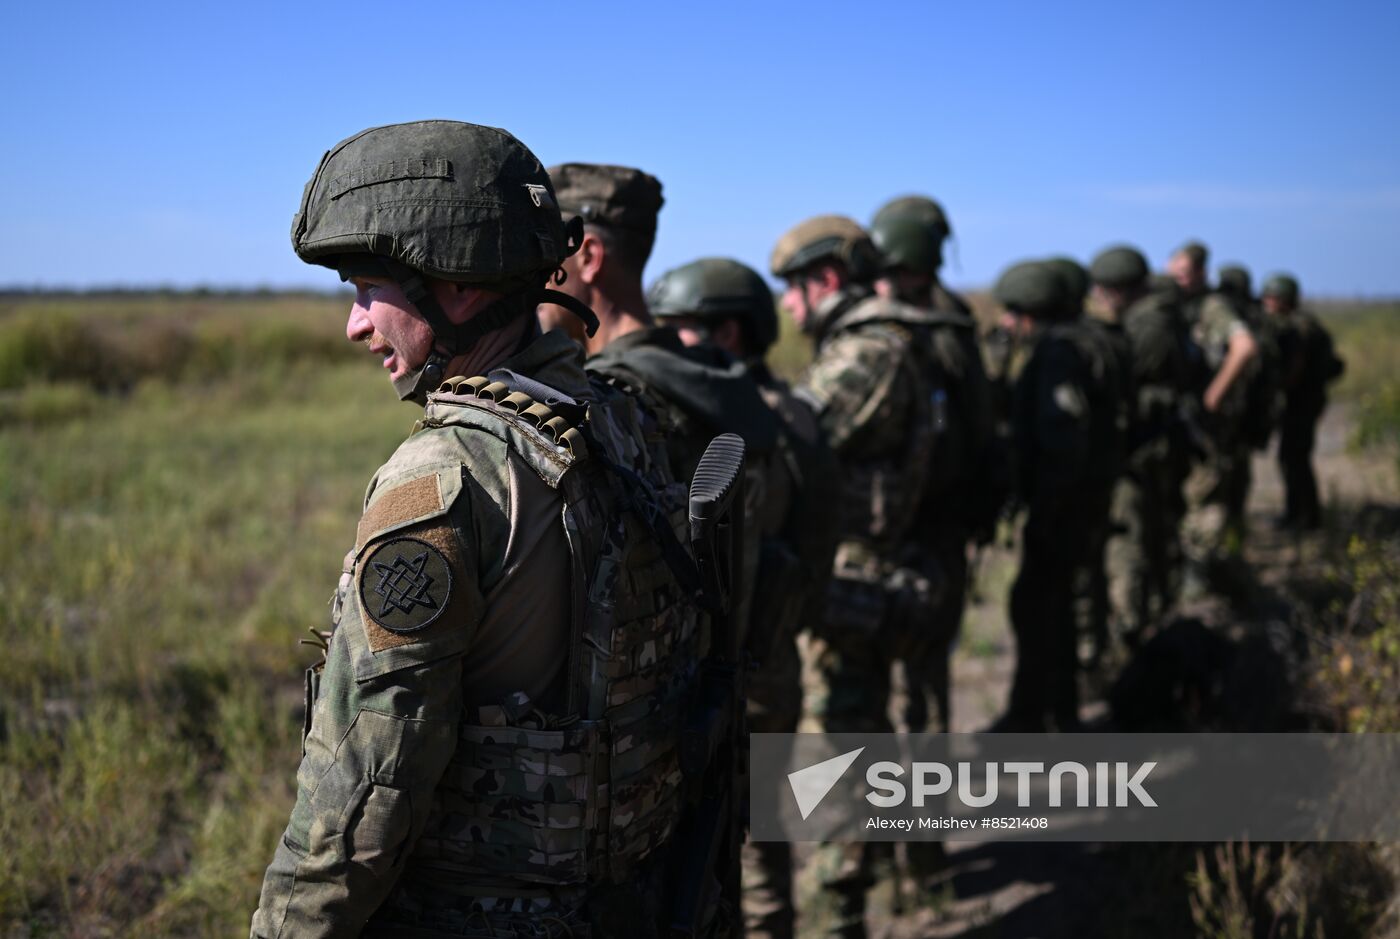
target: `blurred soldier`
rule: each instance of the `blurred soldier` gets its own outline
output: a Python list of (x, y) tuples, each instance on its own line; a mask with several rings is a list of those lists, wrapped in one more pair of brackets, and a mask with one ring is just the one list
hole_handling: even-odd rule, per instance
[[(891, 661), (925, 655), (936, 596), (934, 564), (911, 538), (935, 445), (934, 400), (927, 357), (929, 316), (922, 310), (874, 296), (866, 284), (875, 275), (879, 257), (867, 234), (850, 218), (827, 215), (806, 220), (783, 235), (772, 252), (771, 272), (788, 283), (782, 299), (801, 329), (815, 340), (815, 359), (797, 392), (814, 406), (819, 426), (839, 459), (844, 476), (844, 493), (832, 510), (840, 519), (840, 538), (821, 638), (815, 643), (815, 666), (824, 686), (809, 702), (816, 721), (824, 732), (886, 732)], [(821, 845), (813, 861), (821, 890), (814, 916), (828, 935), (864, 936), (865, 891), (873, 881), (874, 845)]]
[[(747, 682), (749, 730), (760, 733), (796, 733), (801, 712), (802, 690), (796, 635), (801, 628), (815, 628), (822, 618), (835, 547), (837, 520), (831, 508), (840, 495), (840, 469), (820, 434), (811, 408), (770, 371), (763, 358), (778, 337), (778, 322), (772, 291), (758, 273), (734, 260), (707, 257), (665, 273), (654, 283), (646, 299), (654, 317), (675, 328), (688, 348), (711, 344), (746, 365), (759, 384), (765, 401), (782, 417), (777, 461), (757, 523), (762, 536), (755, 598), (749, 630), (751, 655), (757, 668)], [(791, 846), (783, 842), (758, 842), (744, 847), (744, 909), (747, 937), (792, 937), (793, 923)]]
[(1089, 270), (1098, 304), (1108, 319), (1122, 326), (1130, 347), (1132, 371), (1129, 382), (1136, 398), (1128, 434), (1124, 472), (1116, 485), (1113, 500), (1113, 526), (1122, 533), (1110, 540), (1107, 562), (1113, 617), (1133, 641), (1175, 603), (1179, 565), (1180, 467), (1187, 446), (1180, 411), (1188, 388), (1189, 370), (1180, 313), (1174, 302), (1174, 287), (1152, 291), (1146, 259), (1138, 250), (1126, 246), (1107, 249), (1094, 258)]
[(927, 325), (920, 333), (928, 337), (936, 436), (930, 474), (913, 534), (933, 553), (946, 580), (927, 661), (904, 663), (903, 674), (896, 670), (895, 705), (898, 723), (911, 732), (951, 729), (949, 658), (963, 616), (968, 570), (968, 543), (975, 537), (980, 544), (990, 541), (1009, 482), (1004, 454), (995, 454), (991, 391), (978, 347), (975, 325), (967, 303), (938, 284), (942, 244), (949, 231), (944, 213), (934, 201), (912, 195), (891, 201), (876, 214), (869, 233), (881, 257), (880, 275), (874, 284), (877, 295), (928, 310)]
[(1060, 279), (1066, 297), (1065, 320), (1082, 320), (1091, 337), (1100, 344), (1099, 359), (1113, 363), (1119, 377), (1120, 385), (1114, 419), (1119, 448), (1114, 454), (1115, 464), (1105, 469), (1115, 483), (1100, 488), (1095, 494), (1099, 501), (1092, 514), (1095, 523), (1090, 533), (1084, 563), (1075, 575), (1076, 633), (1092, 642), (1089, 668), (1092, 673), (1110, 648), (1110, 604), (1106, 566), (1106, 549), (1111, 530), (1111, 503), (1114, 486), (1122, 470), (1122, 447), (1125, 443), (1135, 407), (1135, 390), (1132, 385), (1131, 347), (1121, 324), (1116, 321), (1086, 315), (1085, 304), (1091, 285), (1089, 271), (1071, 257), (1057, 257), (1044, 262)]
[(1032, 352), (1014, 387), (1013, 420), (1017, 490), (1027, 510), (1020, 569), (1011, 594), (1010, 613), (1017, 644), (1017, 664), (1008, 710), (992, 729), (1002, 732), (1072, 731), (1079, 727), (1073, 585), (1074, 573), (1085, 564), (1108, 501), (1103, 495), (1113, 484), (1121, 441), (1118, 426), (1121, 375), (1113, 352), (1094, 327), (1082, 320), (1061, 276), (1048, 264), (1026, 261), (1005, 270), (993, 290), (1009, 332), (1031, 346)]
[(581, 233), (563, 224), (548, 175), (528, 149), (504, 131), (457, 122), (429, 121), (369, 129), (328, 151), (304, 193), (291, 237), (301, 259), (336, 270), (357, 289), (346, 335), (381, 357), (400, 397), (427, 404), (422, 421), (373, 479), (334, 602), (325, 660), (308, 674), (308, 717), (296, 804), (267, 873), (250, 932), (254, 937), (379, 936), (669, 935), (667, 860), (683, 807), (676, 732), (692, 693), (702, 633), (690, 596), (696, 573), (671, 519), (684, 519), (685, 487), (675, 481), (636, 401), (586, 377), (579, 348), (562, 333), (540, 334), (533, 312), (540, 302), (560, 302), (596, 328), (587, 308), (543, 289)]
[[(749, 446), (751, 462), (760, 461), (774, 449), (778, 427), (776, 416), (764, 405), (757, 386), (745, 367), (708, 344), (689, 350), (672, 327), (655, 323), (647, 307), (642, 277), (654, 243), (658, 213), (663, 203), (660, 181), (638, 169), (617, 166), (572, 163), (549, 168), (562, 214), (583, 218), (584, 236), (578, 251), (563, 262), (564, 280), (557, 288), (596, 311), (600, 324), (597, 334), (586, 340), (587, 368), (606, 375), (636, 390), (663, 419), (667, 442), (677, 473), (685, 476), (693, 469), (708, 442), (719, 432), (740, 433)], [(568, 322), (562, 310), (545, 306), (539, 310), (542, 326)], [(761, 501), (762, 487), (749, 486), (748, 498)]]
[[(1264, 314), (1257, 298), (1253, 295), (1250, 272), (1242, 264), (1223, 265), (1218, 271), (1218, 293), (1231, 304), (1238, 316), (1248, 325), (1257, 347), (1255, 361), (1248, 370), (1243, 406), (1242, 435), (1246, 446), (1255, 450), (1264, 450), (1276, 426), (1281, 408), (1280, 386), (1281, 361), (1275, 324)], [(1227, 518), (1243, 534), (1248, 494), (1251, 483), (1251, 462), (1246, 455), (1239, 463), (1239, 472), (1232, 487), (1225, 493)]]
[(1193, 241), (1173, 255), (1167, 268), (1182, 289), (1184, 309), (1195, 346), (1200, 350), (1204, 386), (1201, 396), (1203, 423), (1210, 444), (1206, 458), (1190, 483), (1194, 512), (1191, 521), (1193, 579), (1198, 585), (1210, 577), (1220, 563), (1241, 555), (1245, 528), (1244, 497), (1248, 488), (1250, 449), (1244, 422), (1258, 345), (1246, 321), (1224, 295), (1209, 290), (1206, 280), (1206, 248)]
[(951, 224), (942, 206), (934, 200), (921, 195), (909, 195), (890, 200), (878, 210), (871, 224), (870, 235), (892, 275), (887, 277), (899, 298), (913, 305), (973, 317), (972, 307), (963, 297), (945, 287), (939, 277), (943, 259), (942, 246), (952, 234)]
[(1299, 308), (1299, 287), (1296, 279), (1286, 274), (1276, 274), (1265, 282), (1262, 292), (1262, 302), (1265, 313), (1277, 322), (1284, 404), (1281, 416), (1278, 457), (1285, 485), (1285, 512), (1280, 521), (1281, 526), (1301, 530), (1315, 530), (1321, 526), (1321, 509), (1312, 462), (1317, 427), (1327, 403), (1326, 386), (1344, 372), (1344, 363), (1335, 353), (1331, 336), (1315, 315)]
[[(745, 479), (746, 518), (742, 592), (737, 621), (749, 624), (749, 603), (759, 560), (759, 516), (778, 439), (779, 421), (744, 365), (708, 343), (689, 349), (671, 326), (655, 323), (647, 307), (641, 278), (653, 246), (658, 214), (663, 202), (661, 184), (656, 178), (632, 167), (571, 163), (549, 168), (562, 214), (581, 217), (585, 231), (579, 249), (561, 265), (565, 277), (557, 288), (597, 312), (600, 325), (597, 334), (587, 340), (587, 369), (638, 395), (659, 419), (675, 473), (689, 479), (711, 438), (723, 432), (739, 434), (749, 447)], [(563, 318), (562, 311), (545, 305), (540, 311), (542, 326)]]

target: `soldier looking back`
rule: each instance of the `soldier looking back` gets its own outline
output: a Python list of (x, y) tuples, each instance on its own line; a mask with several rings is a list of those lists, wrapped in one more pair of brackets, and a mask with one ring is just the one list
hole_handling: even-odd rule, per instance
[[(576, 936), (658, 935), (670, 926), (666, 874), (669, 847), (683, 810), (676, 732), (693, 687), (702, 634), (690, 592), (681, 588), (684, 486), (676, 483), (637, 402), (587, 378), (579, 348), (562, 332), (540, 335), (534, 313), (540, 301), (562, 302), (595, 327), (588, 309), (543, 290), (574, 242), (561, 218), (550, 179), (532, 153), (505, 131), (456, 122), (429, 121), (370, 129), (329, 150), (307, 188), (293, 228), (293, 247), (304, 261), (332, 268), (357, 288), (346, 335), (382, 357), (400, 397), (428, 405), (417, 428), (373, 478), (335, 599), (325, 662), (308, 673), (308, 720), (295, 805), (264, 881), (251, 936), (502, 936), (567, 931)], [(646, 482), (624, 497), (619, 471)]]

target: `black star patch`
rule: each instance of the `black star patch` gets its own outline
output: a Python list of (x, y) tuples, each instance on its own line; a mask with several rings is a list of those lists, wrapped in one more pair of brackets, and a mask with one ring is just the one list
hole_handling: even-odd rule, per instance
[(395, 633), (410, 633), (423, 629), (437, 619), (447, 605), (452, 585), (451, 570), (442, 553), (435, 546), (414, 538), (400, 538), (386, 542), (375, 549), (366, 559), (359, 586), (362, 609), (375, 623)]

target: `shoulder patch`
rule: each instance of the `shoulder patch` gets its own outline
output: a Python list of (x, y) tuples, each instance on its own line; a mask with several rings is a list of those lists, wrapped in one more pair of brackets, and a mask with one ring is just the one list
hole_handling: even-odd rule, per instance
[(438, 547), (417, 538), (401, 537), (380, 543), (364, 560), (364, 571), (359, 584), (361, 607), (368, 620), (395, 635), (411, 634), (427, 627), (447, 609), (452, 590), (452, 569)]

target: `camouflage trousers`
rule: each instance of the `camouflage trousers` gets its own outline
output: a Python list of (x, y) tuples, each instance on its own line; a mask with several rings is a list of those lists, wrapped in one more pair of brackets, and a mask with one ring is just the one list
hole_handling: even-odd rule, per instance
[(1111, 617), (1117, 631), (1135, 641), (1147, 628), (1160, 621), (1175, 603), (1179, 588), (1182, 556), (1180, 537), (1181, 504), (1179, 492), (1172, 491), (1178, 484), (1172, 469), (1161, 464), (1146, 464), (1121, 477), (1114, 489), (1111, 511), (1113, 533), (1108, 542), (1106, 560)]
[(1218, 441), (1217, 449), (1193, 471), (1186, 484), (1188, 511), (1183, 523), (1183, 534), (1187, 557), (1194, 566), (1202, 569), (1226, 560), (1240, 557), (1243, 552), (1246, 524), (1246, 504), (1251, 481), (1252, 450), (1244, 438)]
[(1110, 603), (1106, 557), (1109, 539), (1113, 530), (1111, 501), (1114, 493), (1111, 487), (1099, 494), (1094, 503), (1094, 518), (1086, 521), (1085, 553), (1073, 576), (1075, 633), (1079, 640), (1088, 640), (1090, 647), (1089, 668), (1094, 669), (1107, 658), (1111, 658), (1113, 643), (1110, 625)]
[[(790, 939), (794, 934), (794, 907), (792, 893), (793, 866), (790, 844), (783, 842), (746, 842), (742, 850), (742, 901), (745, 935), (762, 939)], [(773, 655), (750, 676), (747, 691), (747, 718), (750, 731), (756, 733), (795, 733), (798, 727), (802, 704), (801, 669), (795, 637), (783, 637), (776, 643)]]
[[(812, 731), (836, 733), (853, 732), (889, 733), (892, 729), (888, 716), (892, 649), (878, 641), (884, 611), (866, 584), (845, 582), (838, 575), (832, 582), (828, 593), (832, 600), (820, 635), (812, 637), (808, 649), (807, 725)], [(879, 844), (860, 843), (822, 844), (815, 849), (811, 863), (813, 895), (804, 906), (804, 921), (810, 925), (807, 935), (854, 937), (865, 936), (864, 917), (867, 890), (875, 883), (873, 867), (883, 849)]]

